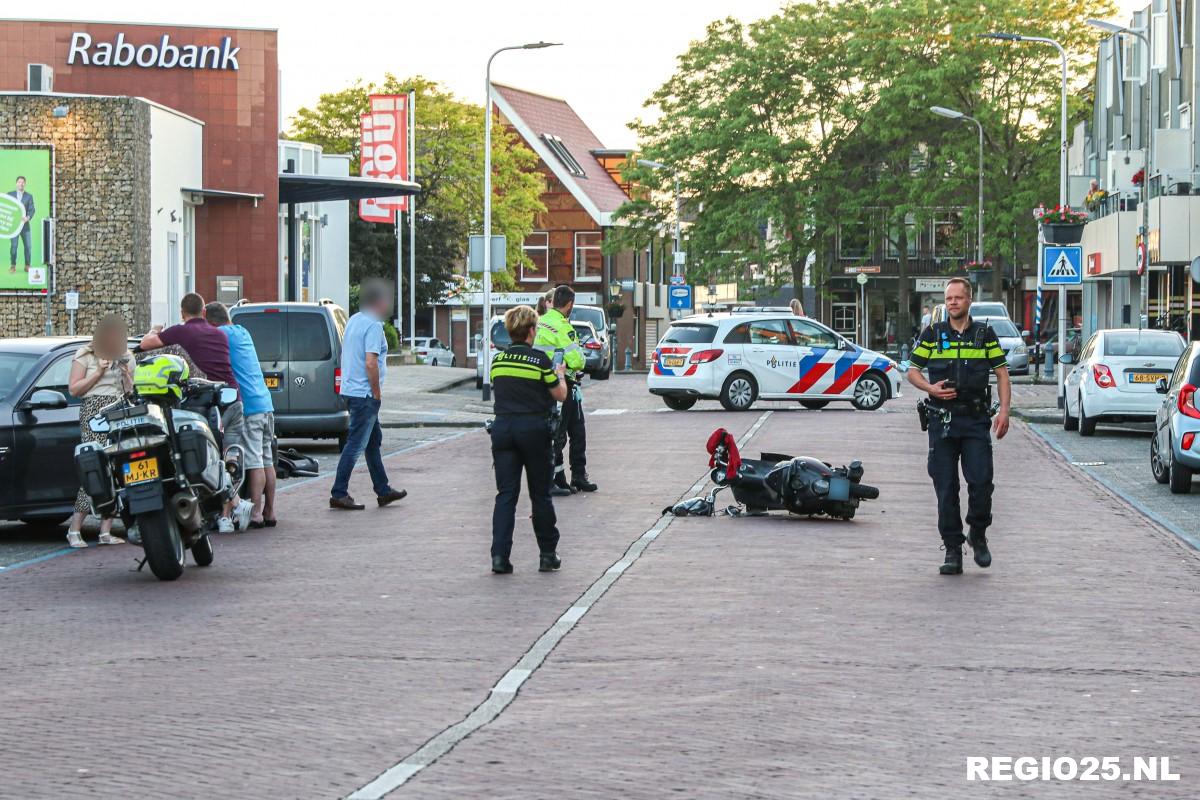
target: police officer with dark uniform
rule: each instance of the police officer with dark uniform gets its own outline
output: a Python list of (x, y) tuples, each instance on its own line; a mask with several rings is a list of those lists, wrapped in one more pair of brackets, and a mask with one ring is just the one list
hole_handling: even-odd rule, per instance
[(555, 365), (550, 357), (533, 347), (538, 319), (537, 313), (530, 306), (518, 306), (505, 313), (504, 322), (514, 344), (494, 357), (491, 372), (496, 417), (490, 429), (497, 492), (493, 515), (492, 548), (492, 572), (505, 575), (514, 571), (510, 559), (522, 468), (525, 473), (532, 504), (532, 520), (540, 552), (539, 571), (555, 571), (561, 564), (556, 552), (559, 536), (550, 492), (553, 475), (552, 439), (557, 425), (555, 403), (565, 400), (568, 390), (562, 365)]
[[(959, 500), (959, 464), (968, 487), (967, 534), (965, 541), (972, 547), (975, 563), (984, 569), (992, 563), (985, 532), (992, 521), (993, 470), (991, 433), (1001, 440), (1008, 432), (1011, 388), (1006, 359), (992, 328), (970, 318), (971, 284), (964, 278), (952, 278), (945, 288), (946, 319), (924, 329), (910, 357), (908, 380), (914, 387), (930, 396), (918, 406), (923, 429), (927, 427), (929, 439), (928, 472), (933, 481), (938, 501), (938, 527), (946, 552), (940, 574), (962, 574), (963, 523)], [(989, 376), (995, 372), (999, 397), (998, 407), (992, 403)], [(929, 381), (921, 374), (928, 367)]]

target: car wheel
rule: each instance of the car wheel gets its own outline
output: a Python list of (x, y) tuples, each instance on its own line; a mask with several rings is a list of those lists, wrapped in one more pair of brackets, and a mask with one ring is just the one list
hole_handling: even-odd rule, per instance
[(826, 400), (801, 400), (800, 403), (804, 408), (812, 410), (819, 410), (829, 405), (830, 401)]
[(1096, 420), (1087, 416), (1084, 408), (1082, 395), (1080, 395), (1078, 405), (1078, 412), (1079, 416), (1078, 425), (1078, 431), (1081, 436), (1088, 437), (1094, 435), (1096, 426)]
[(456, 365), (456, 357), (452, 356), (451, 362), (450, 363), (450, 367), (455, 369)]
[(871, 411), (879, 409), (885, 402), (887, 395), (887, 390), (882, 378), (872, 374), (865, 374), (854, 387), (853, 404), (858, 410)]
[(664, 395), (663, 399), (666, 405), (671, 409), (677, 411), (686, 411), (693, 407), (697, 402), (697, 398), (688, 396), (668, 395)]
[(433, 358), (430, 365), (434, 367), (438, 367), (438, 360), (437, 358)]
[(1152, 473), (1156, 482), (1160, 484), (1166, 484), (1169, 479), (1169, 469), (1162, 459), (1158, 441), (1158, 435), (1157, 433), (1151, 438), (1150, 451), (1150, 464)]
[(726, 379), (721, 390), (720, 401), (725, 410), (736, 411), (745, 411), (750, 409), (757, 396), (757, 387), (754, 378), (746, 372), (735, 372)]
[(1063, 429), (1066, 431), (1077, 431), (1079, 426), (1079, 422), (1078, 418), (1070, 415), (1069, 409), (1069, 405), (1064, 396), (1063, 411)]
[(1191, 490), (1192, 475), (1192, 471), (1189, 467), (1180, 464), (1176, 461), (1172, 460), (1169, 467), (1169, 486), (1172, 494), (1189, 494)]

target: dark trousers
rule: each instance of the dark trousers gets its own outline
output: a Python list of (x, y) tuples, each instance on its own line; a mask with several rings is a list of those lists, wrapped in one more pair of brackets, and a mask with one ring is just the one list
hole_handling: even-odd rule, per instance
[(350, 478), (360, 455), (365, 455), (375, 494), (382, 497), (392, 491), (384, 466), (381, 453), (382, 431), (378, 421), (378, 415), (381, 403), (371, 398), (345, 397), (350, 417), (346, 443), (341, 453), (331, 494), (335, 498), (347, 497)]
[(511, 552), (516, 509), (520, 493), (521, 474), (524, 469), (532, 506), (532, 521), (540, 553), (555, 553), (559, 539), (555, 512), (550, 493), (553, 472), (552, 463), (551, 435), (544, 417), (536, 416), (501, 415), (495, 419), (491, 432), (492, 449), (497, 490), (493, 514), (491, 555), (508, 558)]
[(24, 253), (24, 266), (28, 268), (31, 264), (31, 257), (32, 235), (30, 227), (27, 223), (18, 236), (14, 237), (10, 240), (10, 265), (15, 267), (17, 263), (18, 241), (22, 244)]
[(938, 529), (946, 547), (960, 547), (964, 541), (959, 495), (959, 466), (968, 486), (968, 506), (966, 522), (972, 532), (983, 534), (992, 522), (993, 466), (990, 431), (991, 421), (987, 415), (973, 416), (954, 414), (951, 419), (948, 436), (942, 437), (943, 423), (937, 417), (930, 419), (928, 433), (929, 438), (928, 473), (933, 480), (938, 502)]
[(562, 404), (560, 426), (554, 438), (554, 470), (556, 474), (564, 471), (564, 451), (569, 436), (569, 463), (572, 476), (581, 477), (586, 476), (586, 431), (581, 392), (577, 385), (572, 385), (566, 399)]

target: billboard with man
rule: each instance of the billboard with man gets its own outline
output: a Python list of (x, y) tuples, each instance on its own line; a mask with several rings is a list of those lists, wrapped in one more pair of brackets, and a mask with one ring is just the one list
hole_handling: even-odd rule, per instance
[(48, 253), (43, 252), (42, 229), (44, 220), (52, 215), (51, 202), (51, 153), (46, 148), (0, 148), (0, 291), (39, 291), (48, 288), (47, 270)]

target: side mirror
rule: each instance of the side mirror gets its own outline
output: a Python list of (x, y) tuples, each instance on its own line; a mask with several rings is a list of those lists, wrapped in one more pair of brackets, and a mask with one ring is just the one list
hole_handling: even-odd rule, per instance
[(1157, 393), (1164, 395), (1168, 393), (1168, 380), (1165, 378), (1160, 378), (1156, 381), (1155, 388)]
[(59, 391), (48, 389), (42, 389), (34, 392), (19, 408), (26, 411), (47, 409), (47, 410), (67, 408), (68, 404), (67, 398)]
[(238, 398), (238, 390), (232, 387), (224, 386), (220, 389), (218, 403), (222, 406), (229, 406), (236, 402)]
[(1022, 330), (1021, 333), (1022, 338), (1026, 339), (1030, 339), (1031, 334), (1029, 330)]
[(840, 350), (847, 351), (852, 350), (854, 346), (846, 339), (839, 339), (838, 349)]
[(1075, 363), (1075, 359), (1073, 354), (1069, 353), (1064, 353), (1057, 358), (1058, 362), (1065, 365), (1069, 365)]

